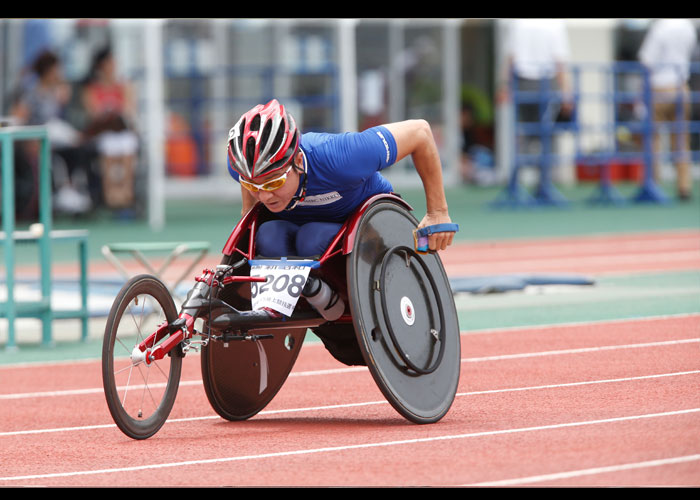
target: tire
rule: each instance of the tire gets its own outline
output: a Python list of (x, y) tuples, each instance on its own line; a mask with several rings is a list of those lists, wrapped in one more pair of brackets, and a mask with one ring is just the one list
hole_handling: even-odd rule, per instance
[(119, 429), (133, 439), (145, 439), (154, 435), (166, 422), (175, 401), (181, 374), (182, 358), (179, 347), (161, 359), (147, 364), (143, 362), (135, 364), (129, 359), (133, 348), (152, 333), (165, 321), (171, 324), (177, 317), (177, 309), (171, 296), (164, 284), (154, 276), (140, 275), (129, 280), (121, 289), (114, 301), (106, 323), (102, 354), (102, 371), (104, 391), (109, 410)]

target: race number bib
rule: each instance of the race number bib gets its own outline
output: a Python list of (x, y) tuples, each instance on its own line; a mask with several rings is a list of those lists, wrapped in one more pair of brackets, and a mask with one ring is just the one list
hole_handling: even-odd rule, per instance
[(311, 268), (309, 264), (314, 261), (291, 261), (281, 260), (279, 261), (250, 261), (251, 267), (250, 275), (267, 278), (265, 282), (251, 282), (251, 299), (253, 311), (266, 307), (270, 308), (287, 316), (291, 316), (308, 277)]

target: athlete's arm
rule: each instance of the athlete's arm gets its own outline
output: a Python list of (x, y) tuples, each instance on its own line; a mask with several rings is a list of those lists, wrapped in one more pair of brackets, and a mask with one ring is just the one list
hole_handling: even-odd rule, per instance
[[(425, 120), (408, 120), (384, 125), (391, 133), (395, 140), (397, 148), (397, 162), (410, 154), (418, 174), (422, 181), (425, 193), (427, 213), (420, 223), (418, 228), (441, 223), (451, 223), (443, 184), (442, 168), (438, 151), (430, 126)], [(454, 232), (443, 232), (430, 235), (429, 240), (429, 249), (434, 250), (443, 250), (453, 242)]]

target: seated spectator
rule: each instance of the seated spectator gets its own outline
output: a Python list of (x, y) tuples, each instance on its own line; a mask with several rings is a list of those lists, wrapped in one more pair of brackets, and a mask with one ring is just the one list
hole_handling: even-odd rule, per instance
[[(38, 213), (38, 165), (36, 159), (37, 150), (36, 141), (24, 140), (16, 140), (13, 145), (14, 151), (14, 182), (15, 216), (17, 220), (36, 220)], [(15, 91), (8, 96), (8, 116), (3, 118), (1, 127), (19, 125), (19, 118), (22, 114), (23, 107), (19, 92)]]
[[(57, 211), (75, 214), (87, 213), (93, 204), (89, 194), (89, 187), (92, 182), (90, 165), (91, 157), (90, 149), (85, 147), (82, 134), (64, 119), (64, 112), (71, 94), (70, 85), (63, 79), (61, 63), (57, 56), (48, 50), (38, 56), (32, 67), (35, 79), (27, 88), (23, 89), (13, 109), (13, 115), (18, 125), (41, 125), (46, 126), (52, 150), (51, 163), (55, 193), (54, 200)], [(30, 153), (34, 157), (38, 156), (37, 144), (34, 144)]]
[(87, 121), (86, 135), (94, 141), (99, 158), (102, 183), (102, 193), (105, 204), (111, 208), (129, 208), (134, 202), (134, 179), (138, 140), (132, 126), (135, 114), (135, 110), (130, 87), (117, 78), (115, 61), (110, 48), (105, 48), (95, 54), (91, 68), (82, 91), (82, 99)]

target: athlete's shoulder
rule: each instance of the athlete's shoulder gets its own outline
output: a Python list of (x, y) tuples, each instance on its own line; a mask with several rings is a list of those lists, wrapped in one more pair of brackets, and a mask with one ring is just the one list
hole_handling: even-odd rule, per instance
[(327, 143), (335, 138), (338, 134), (323, 132), (305, 132), (301, 137), (301, 141), (300, 143), (302, 147), (311, 148)]
[(348, 162), (367, 162), (371, 164), (380, 163), (376, 166), (381, 169), (395, 162), (396, 152), (396, 143), (390, 131), (383, 126), (376, 126), (359, 132), (325, 133), (313, 132), (305, 133), (302, 137), (301, 146), (304, 151), (313, 155), (331, 156), (337, 161)]

